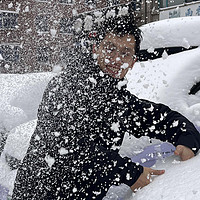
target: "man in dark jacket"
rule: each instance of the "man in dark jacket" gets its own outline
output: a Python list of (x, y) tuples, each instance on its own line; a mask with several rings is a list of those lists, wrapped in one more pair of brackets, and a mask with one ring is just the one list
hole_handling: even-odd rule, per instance
[(200, 138), (199, 134), (191, 122), (177, 112), (173, 111), (167, 106), (139, 99), (126, 90), (126, 81), (124, 78), (129, 68), (132, 68), (135, 61), (135, 56), (138, 52), (139, 48), (140, 32), (136, 27), (129, 22), (122, 28), (118, 20), (113, 27), (113, 21), (110, 25), (111, 29), (106, 29), (104, 36), (94, 49), (95, 56), (97, 59), (97, 66), (90, 56), (77, 53), (74, 57), (74, 62), (69, 65), (68, 69), (49, 83), (38, 111), (38, 120), (36, 129), (31, 139), (29, 148), (21, 166), (18, 171), (13, 192), (13, 200), (20, 199), (40, 200), (63, 199), (69, 200), (94, 199), (99, 200), (103, 198), (111, 185), (118, 185), (122, 183), (126, 184), (134, 190), (151, 183), (147, 176), (151, 174), (158, 175), (163, 174), (164, 170), (155, 170), (143, 167), (134, 163), (128, 157), (122, 158), (118, 152), (125, 133), (139, 137), (147, 135), (151, 138), (157, 138), (163, 141), (167, 141), (173, 144), (177, 147), (175, 154), (180, 156), (183, 161), (193, 157), (200, 147)]

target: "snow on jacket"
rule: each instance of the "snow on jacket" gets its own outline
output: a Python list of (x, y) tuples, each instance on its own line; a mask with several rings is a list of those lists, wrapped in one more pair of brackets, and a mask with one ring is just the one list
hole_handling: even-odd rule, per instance
[(194, 127), (187, 119), (177, 112), (171, 110), (166, 106), (139, 99), (127, 91), (125, 85), (125, 80), (117, 80), (101, 72), (98, 66), (88, 59), (77, 59), (69, 68), (69, 70), (54, 78), (49, 84), (44, 94), (38, 113), (38, 120), (36, 129), (31, 139), (29, 148), (21, 166), (18, 171), (13, 192), (13, 200), (19, 199), (32, 200), (36, 199), (40, 200), (47, 199), (49, 200), (60, 199), (72, 200), (77, 199), (94, 199), (99, 200), (103, 198), (111, 185), (118, 185), (123, 183), (129, 186), (133, 185), (143, 171), (143, 167), (134, 163), (128, 157), (122, 158), (118, 153), (118, 148), (121, 144), (125, 133), (140, 137), (146, 135), (152, 138), (157, 138), (163, 141), (168, 141), (176, 145), (184, 145), (196, 152), (199, 150), (200, 142), (200, 138), (199, 134)]

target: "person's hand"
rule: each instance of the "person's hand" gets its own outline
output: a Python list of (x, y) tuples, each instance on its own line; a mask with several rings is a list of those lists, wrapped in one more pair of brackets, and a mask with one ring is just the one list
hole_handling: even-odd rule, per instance
[(176, 149), (174, 153), (175, 155), (180, 156), (181, 160), (184, 161), (189, 159), (193, 157), (194, 157), (194, 153), (191, 149), (187, 147), (182, 145), (178, 145), (176, 148)]
[(165, 173), (165, 170), (155, 170), (150, 168), (144, 167), (144, 171), (143, 172), (138, 179), (131, 187), (132, 191), (135, 192), (140, 188), (142, 188), (152, 182), (151, 175), (161, 175)]

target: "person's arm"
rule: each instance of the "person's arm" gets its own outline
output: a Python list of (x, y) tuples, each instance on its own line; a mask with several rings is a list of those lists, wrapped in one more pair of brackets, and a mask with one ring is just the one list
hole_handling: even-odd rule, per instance
[[(51, 188), (47, 193), (48, 199), (56, 199), (56, 192), (58, 188), (61, 188), (60, 192), (57, 192), (57, 195), (62, 196), (64, 193), (67, 199), (92, 199), (101, 200), (105, 196), (109, 189), (113, 185), (118, 185), (122, 183), (126, 184), (131, 187), (138, 179), (143, 172), (143, 166), (138, 166), (134, 163), (128, 158), (123, 158), (116, 152), (112, 150), (107, 150), (101, 147), (93, 145), (85, 141), (78, 147), (83, 150), (76, 152), (72, 153), (76, 155), (76, 159), (71, 161), (65, 157), (60, 157), (52, 166), (50, 174), (48, 180), (47, 185)], [(67, 167), (63, 164), (61, 168), (59, 164), (66, 162), (69, 167), (70, 167), (70, 171), (67, 171)], [(61, 187), (63, 182), (68, 186), (67, 189)], [(55, 183), (58, 185), (52, 187)], [(75, 192), (72, 191), (76, 188)], [(74, 162), (75, 164), (71, 163)], [(62, 170), (66, 169), (65, 171)]]
[(189, 148), (183, 145), (178, 145), (176, 148), (176, 149), (174, 153), (176, 155), (180, 157), (182, 161), (185, 161), (195, 156), (195, 153)]
[[(156, 138), (161, 140), (170, 142), (176, 146), (175, 155), (179, 155), (182, 161), (187, 160), (193, 157), (200, 147), (200, 135), (199, 133), (191, 122), (179, 113), (175, 111), (173, 111), (168, 107), (162, 104), (156, 104), (152, 102), (145, 100), (141, 100), (135, 97), (133, 106), (132, 106), (132, 113), (134, 113), (133, 120), (133, 127), (137, 127), (137, 130), (133, 131), (134, 136), (139, 137), (144, 136), (142, 135), (148, 136), (151, 138)], [(144, 166), (144, 171), (137, 180), (131, 187), (134, 192), (138, 189), (143, 187), (151, 183), (151, 175), (160, 175), (164, 173), (164, 170), (154, 170), (150, 168), (145, 168)]]
[(179, 147), (176, 152), (177, 155), (180, 155), (183, 160), (186, 160), (183, 154), (188, 153), (187, 150), (188, 149), (192, 150), (196, 154), (200, 147), (200, 135), (194, 126), (189, 120), (179, 113), (170, 109), (169, 107), (162, 104), (158, 104), (145, 100), (137, 99), (136, 97), (136, 101), (134, 109), (139, 117), (139, 122), (141, 125), (138, 132), (136, 132), (136, 137), (139, 137), (143, 135), (147, 135), (152, 138), (156, 138), (163, 141), (167, 141), (173, 144), (177, 147)]

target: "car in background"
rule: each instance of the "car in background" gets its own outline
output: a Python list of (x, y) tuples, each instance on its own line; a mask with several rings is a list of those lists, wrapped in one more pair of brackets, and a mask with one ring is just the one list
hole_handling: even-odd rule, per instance
[(141, 26), (142, 34), (143, 39), (141, 43), (141, 51), (139, 56), (139, 60), (127, 76), (129, 81), (128, 88), (132, 93), (141, 98), (147, 99), (156, 102), (160, 102), (168, 105), (173, 109), (178, 111), (188, 118), (198, 127), (200, 127), (200, 51), (200, 16), (196, 16), (194, 17), (189, 17), (169, 19), (154, 22)]
[(194, 17), (188, 17), (168, 19), (150, 23), (142, 26), (140, 28), (142, 32), (142, 36), (143, 38), (141, 43), (140, 60), (156, 59), (157, 58), (162, 57), (163, 52), (166, 51), (168, 55), (169, 55), (196, 48), (200, 45), (200, 39), (199, 35), (200, 27), (199, 29), (200, 19), (199, 15)]

